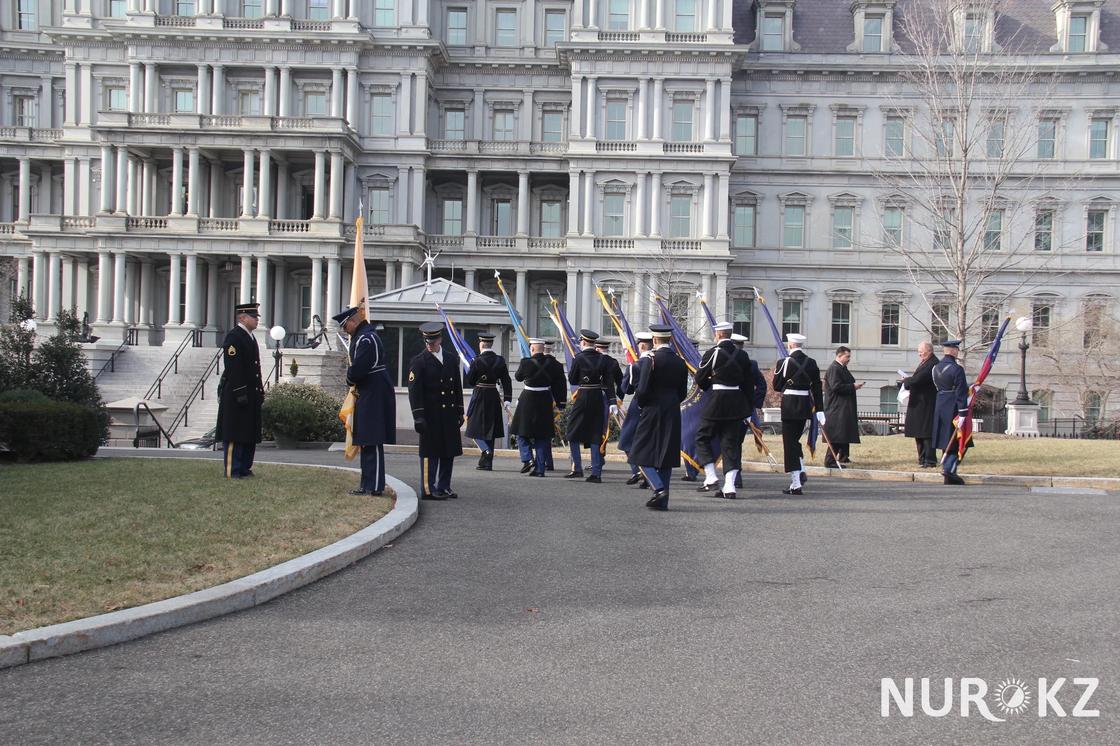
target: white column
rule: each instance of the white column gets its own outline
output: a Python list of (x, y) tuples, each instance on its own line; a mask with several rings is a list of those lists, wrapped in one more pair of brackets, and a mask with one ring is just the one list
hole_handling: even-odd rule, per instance
[(224, 114), (224, 93), (225, 89), (224, 70), (224, 66), (216, 63), (213, 67), (213, 81), (211, 110), (214, 115), (220, 115)]
[(471, 290), (477, 290), (477, 284), (476, 269), (465, 269), (464, 286)]
[(252, 201), (253, 196), (254, 150), (246, 148), (243, 154), (243, 168), (242, 205), (241, 218), (249, 218), (253, 216)]
[[(343, 187), (343, 173), (344, 169), (343, 156), (339, 151), (331, 154), (330, 194), (329, 199), (329, 219), (341, 219), (342, 215)], [(337, 313), (337, 310), (331, 312)]]
[(138, 262), (129, 260), (126, 264), (126, 281), (125, 285), (126, 289), (125, 298), (125, 323), (131, 326), (136, 324), (138, 320), (137, 316), (140, 285), (140, 279), (138, 269)]
[(221, 181), (224, 175), (224, 170), (219, 161), (209, 161), (208, 214), (209, 217), (219, 217), (220, 208), (221, 186)]
[(720, 120), (718, 137), (721, 142), (730, 142), (731, 136), (731, 108), (729, 104), (730, 99), (731, 83), (730, 78), (725, 78), (720, 81), (719, 91), (720, 93)]
[(661, 238), (660, 225), (661, 197), (661, 185), (662, 173), (653, 171), (652, 176), (650, 192), (650, 236), (656, 238)]
[(275, 67), (269, 66), (264, 68), (264, 82), (263, 105), (262, 114), (266, 116), (274, 116), (276, 112), (276, 84), (277, 72)]
[(219, 310), (218, 299), (219, 269), (218, 263), (213, 261), (208, 261), (206, 306), (207, 308), (206, 329), (216, 329), (220, 314)]
[(344, 0), (332, 0), (331, 5), (331, 14), (332, 18), (340, 18), (344, 17), (344, 11), (343, 4)]
[(728, 311), (727, 290), (727, 282), (728, 276), (725, 271), (715, 274), (714, 301), (714, 305), (722, 315), (727, 315)]
[(149, 113), (154, 113), (158, 111), (158, 69), (156, 63), (145, 63), (145, 90), (143, 111)]
[(706, 141), (711, 141), (715, 139), (715, 116), (716, 112), (715, 91), (715, 85), (716, 81), (712, 78), (705, 81), (705, 98), (704, 102), (705, 118), (705, 128), (703, 138)]
[(516, 275), (515, 300), (516, 307), (521, 314), (528, 319), (529, 308), (528, 310), (528, 292), (529, 284), (527, 278), (528, 270), (517, 270)]
[(279, 87), (279, 117), (287, 117), (291, 116), (291, 109), (290, 105), (291, 95), (291, 68), (285, 65), (280, 68)]
[[(711, 274), (705, 272), (701, 274), (701, 294), (718, 322), (724, 321), (723, 314), (719, 309), (718, 304), (714, 302), (712, 295), (713, 284)], [(710, 327), (706, 323), (701, 332), (704, 339), (712, 339)]]
[(635, 130), (637, 140), (644, 140), (646, 136), (647, 105), (648, 93), (648, 80), (643, 78), (639, 80), (639, 86), (637, 106), (637, 118)]
[(564, 309), (571, 323), (579, 329), (578, 306), (578, 270), (568, 269), (566, 279), (566, 289), (564, 301)]
[(78, 65), (80, 83), (78, 123), (92, 123), (94, 118), (93, 83), (93, 66), (90, 64)]
[(569, 173), (568, 217), (568, 236), (574, 236), (579, 234), (580, 195), (581, 178), (581, 172), (574, 171)]
[(198, 256), (194, 253), (188, 253), (185, 257), (186, 268), (185, 277), (185, 316), (184, 320), (185, 325), (196, 328), (202, 326), (198, 317), (198, 279)]
[(78, 73), (77, 64), (68, 62), (64, 64), (65, 76), (65, 100), (64, 125), (73, 125), (77, 123), (78, 115)]
[(418, 4), (418, 8), (416, 18), (416, 25), (423, 27), (427, 27), (429, 24), (429, 19), (428, 12), (429, 14), (428, 3), (422, 0)]
[(351, 127), (356, 130), (359, 129), (359, 85), (358, 70), (355, 68), (347, 68), (347, 89), (346, 112), (346, 118)]
[[(398, 110), (398, 134), (409, 134), (411, 131), (411, 121), (410, 102), (412, 98), (411, 74), (402, 72), (400, 92), (396, 99)], [(481, 105), (481, 101), (477, 101), (476, 114), (477, 114)]]
[(242, 256), (240, 264), (239, 289), (239, 296), (237, 302), (242, 304), (252, 302), (253, 295), (252, 290), (253, 275), (252, 274), (252, 257), (248, 256)]
[(390, 291), (396, 287), (395, 280), (395, 263), (388, 259), (385, 263), (385, 285), (384, 287), (385, 291)]
[(716, 239), (727, 240), (729, 236), (729, 173), (720, 173), (718, 176), (718, 187), (716, 207)]
[(289, 196), (289, 165), (287, 161), (279, 161), (277, 165), (276, 192), (276, 198), (275, 215), (276, 219), (287, 219), (288, 215), (287, 209)]
[(401, 261), (401, 276), (400, 287), (407, 287), (413, 284), (413, 277), (414, 265), (408, 261)]
[(101, 180), (100, 203), (99, 211), (102, 213), (109, 213), (113, 211), (113, 183), (114, 161), (113, 157), (112, 146), (108, 145), (101, 145)]
[(336, 257), (329, 257), (327, 264), (327, 286), (326, 291), (327, 315), (332, 315), (338, 313), (340, 309), (340, 260)]
[(46, 281), (45, 283), (47, 259), (45, 252), (33, 252), (32, 259), (31, 297), (36, 318), (41, 319), (45, 318), (46, 312)]
[(704, 183), (702, 199), (702, 216), (701, 225), (703, 238), (711, 238), (713, 234), (712, 225), (712, 200), (714, 185), (714, 175), (707, 172), (704, 176)]
[(89, 296), (90, 266), (88, 254), (76, 263), (74, 283), (74, 301), (78, 315), (81, 317), (87, 314), (92, 317), (94, 310), (91, 305)]
[(478, 216), (479, 208), (479, 189), (478, 172), (472, 169), (468, 174), (467, 198), (466, 203), (466, 235), (477, 235)]
[(142, 173), (140, 167), (140, 162), (138, 158), (130, 158), (128, 164), (127, 204), (128, 204), (127, 210), (130, 215), (137, 215), (141, 213)]
[(581, 318), (580, 325), (593, 331), (600, 331), (595, 328), (600, 325), (592, 321), (595, 317), (592, 311), (593, 305), (592, 274), (590, 271), (586, 271), (581, 274), (581, 293), (580, 314)]
[(412, 216), (409, 222), (422, 230), (424, 229), (425, 198), (426, 182), (425, 173), (423, 167), (417, 167), (412, 170), (412, 193), (410, 203)]
[(277, 260), (273, 272), (272, 299), (273, 311), (270, 317), (272, 325), (285, 326), (286, 316), (285, 310), (286, 290), (286, 268), (283, 260)]
[(18, 222), (25, 223), (29, 222), (31, 206), (31, 164), (29, 158), (19, 158), (19, 192), (18, 213), (17, 218)]
[(638, 0), (639, 10), (639, 30), (649, 30), (649, 15), (648, 8), (650, 0)]
[(635, 197), (633, 203), (633, 223), (632, 234), (636, 237), (643, 237), (646, 235), (645, 230), (645, 216), (647, 205), (645, 185), (646, 185), (646, 172), (640, 171), (636, 174), (637, 180), (636, 184)]
[(202, 114), (210, 114), (210, 96), (209, 85), (210, 79), (209, 66), (206, 64), (200, 64), (197, 68), (197, 86), (196, 105), (197, 113)]
[(109, 251), (102, 250), (98, 252), (98, 281), (96, 323), (108, 323), (112, 309), (111, 293), (112, 289), (112, 259)]
[(197, 216), (199, 212), (200, 170), (200, 155), (198, 147), (190, 147), (189, 152), (188, 185), (188, 191), (187, 214), (191, 216)]
[(69, 309), (74, 308), (76, 311), (75, 284), (76, 280), (75, 273), (75, 262), (72, 256), (66, 255), (61, 258), (61, 292), (60, 307), (64, 309)]
[(336, 118), (341, 118), (343, 115), (343, 95), (342, 68), (334, 68), (332, 71), (332, 76), (330, 108), (330, 116)]
[(325, 216), (326, 178), (326, 154), (322, 151), (315, 151), (315, 158), (314, 182), (313, 205), (313, 219), (321, 219)]
[[(115, 252), (114, 258), (113, 301), (112, 324), (124, 324), (125, 320), (126, 266), (126, 254), (119, 252)], [(176, 271), (176, 289), (178, 286), (178, 275)], [(177, 268), (173, 264), (173, 272)]]
[(271, 158), (269, 149), (261, 149), (260, 154), (258, 196), (258, 206), (257, 217), (264, 219), (269, 219), (271, 212)]
[(179, 326), (182, 322), (180, 307), (182, 303), (181, 293), (182, 277), (182, 268), (181, 255), (173, 252), (169, 257), (168, 296), (168, 307), (165, 326)]
[(583, 76), (573, 76), (572, 83), (570, 136), (572, 139), (584, 137), (583, 125), (584, 121), (583, 116)]
[(28, 257), (20, 257), (17, 262), (17, 278), (16, 297), (29, 296), (30, 264)]
[(594, 233), (593, 208), (593, 197), (595, 193), (595, 172), (586, 172), (583, 195), (584, 203), (584, 228), (582, 232), (584, 236), (592, 236)]
[(596, 122), (598, 113), (596, 108), (597, 88), (597, 78), (589, 76), (588, 80), (586, 114), (587, 119), (586, 126), (586, 131), (588, 139), (594, 139), (596, 136)]
[(127, 213), (128, 187), (128, 180), (129, 158), (127, 146), (117, 146), (117, 160), (115, 172), (116, 202), (116, 211), (119, 215)]
[(150, 159), (143, 159), (141, 167), (142, 174), (141, 179), (141, 196), (140, 215), (155, 215), (154, 194), (154, 189), (151, 188), (154, 184), (155, 163)]
[(312, 318), (312, 322), (314, 325), (314, 317), (318, 316), (322, 322), (323, 311), (322, 310), (323, 297), (322, 276), (322, 259), (319, 257), (313, 257), (311, 267), (311, 286), (310, 311)]
[(153, 262), (149, 260), (143, 260), (140, 264), (140, 275), (139, 279), (140, 285), (139, 309), (138, 320), (141, 325), (149, 327), (154, 323), (155, 272)]
[[(657, 77), (654, 81), (653, 104), (653, 117), (652, 136), (655, 141), (662, 139), (663, 99), (663, 79)], [(657, 0), (659, 9), (662, 0)]]
[(183, 152), (182, 148), (177, 147), (172, 150), (173, 159), (172, 174), (170, 186), (171, 195), (170, 206), (170, 214), (175, 216), (182, 215), (183, 211), (182, 193), (183, 173)]
[(48, 252), (48, 277), (47, 281), (48, 293), (48, 308), (47, 321), (52, 320), (56, 318), (61, 307), (61, 255), (57, 252)]
[(134, 113), (139, 113), (142, 109), (143, 85), (143, 71), (140, 63), (136, 62), (131, 62), (129, 66), (129, 81), (128, 102), (129, 112)]
[(597, 29), (599, 20), (598, 15), (598, 4), (597, 0), (589, 0), (589, 8), (587, 28), (592, 29)]
[(522, 236), (527, 236), (529, 229), (530, 205), (529, 176), (529, 171), (519, 171), (518, 194), (517, 235)]
[(260, 305), (259, 309), (260, 317), (259, 326), (263, 329), (267, 329), (271, 324), (272, 316), (270, 302), (270, 288), (268, 280), (269, 268), (269, 259), (265, 256), (261, 256), (256, 259), (256, 300)]
[(655, 23), (655, 30), (665, 30), (664, 17), (664, 0), (653, 0), (656, 4)]

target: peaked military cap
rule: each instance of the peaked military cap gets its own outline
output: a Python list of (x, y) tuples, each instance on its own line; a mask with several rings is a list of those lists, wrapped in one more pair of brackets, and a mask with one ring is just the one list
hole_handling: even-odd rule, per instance
[(944, 348), (954, 348), (958, 349), (961, 347), (962, 341), (957, 339), (953, 339), (951, 340), (947, 340), (942, 342), (940, 346)]
[(594, 343), (599, 339), (599, 335), (595, 332), (591, 330), (585, 329), (580, 329), (580, 336), (581, 340), (584, 340), (589, 342)]
[(725, 331), (733, 331), (733, 323), (729, 322), (722, 322), (714, 325), (713, 330), (718, 332)]
[(495, 333), (485, 332), (481, 332), (477, 334), (477, 338), (481, 341), (489, 342), (493, 342), (496, 337)]
[(360, 312), (362, 306), (354, 306), (345, 309), (339, 313), (331, 317), (337, 323), (342, 324)]
[(649, 327), (650, 331), (654, 337), (663, 338), (672, 337), (672, 326), (667, 324), (654, 324)]
[(242, 315), (242, 314), (259, 317), (259, 303), (239, 303), (235, 305), (235, 315)]
[(419, 329), (425, 340), (431, 340), (442, 337), (444, 326), (442, 322), (437, 322), (433, 321), (422, 324)]

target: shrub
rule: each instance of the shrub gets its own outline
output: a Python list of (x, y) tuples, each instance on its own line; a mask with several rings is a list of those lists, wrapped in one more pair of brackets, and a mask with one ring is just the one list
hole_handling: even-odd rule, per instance
[(286, 383), (272, 387), (266, 396), (262, 409), (262, 423), (265, 430), (277, 436), (299, 441), (342, 441), (345, 437), (345, 430), (337, 415), (342, 403), (316, 385), (297, 383)]
[(54, 461), (86, 458), (95, 454), (102, 440), (101, 410), (70, 402), (45, 400), (33, 401), (0, 401), (0, 442), (21, 461)]
[(43, 402), (51, 400), (46, 395), (39, 391), (34, 389), (13, 389), (0, 393), (0, 403), (9, 402)]

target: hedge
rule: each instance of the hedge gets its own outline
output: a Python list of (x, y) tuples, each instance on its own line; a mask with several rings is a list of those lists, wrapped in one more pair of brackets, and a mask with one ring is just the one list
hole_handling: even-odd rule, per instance
[(96, 453), (101, 441), (103, 425), (100, 411), (90, 407), (69, 402), (48, 400), (44, 401), (0, 401), (0, 444), (22, 461), (49, 461), (72, 460), (90, 457)]
[(262, 407), (262, 424), (267, 433), (297, 441), (325, 441), (336, 442), (345, 439), (345, 430), (337, 415), (342, 403), (316, 385), (296, 383), (288, 383), (275, 386), (268, 392)]

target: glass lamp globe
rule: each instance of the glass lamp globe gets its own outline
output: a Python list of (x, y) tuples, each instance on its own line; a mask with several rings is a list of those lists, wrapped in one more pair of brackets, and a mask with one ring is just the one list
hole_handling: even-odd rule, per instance
[(32, 319), (26, 319), (20, 323), (20, 327), (23, 331), (28, 332), (35, 332), (37, 327), (37, 323)]
[(271, 338), (275, 341), (280, 342), (285, 338), (286, 334), (286, 330), (280, 325), (276, 325), (271, 328), (269, 333)]
[(1021, 332), (1026, 332), (1032, 330), (1033, 326), (1033, 319), (1028, 316), (1018, 317), (1015, 323), (1016, 329)]

